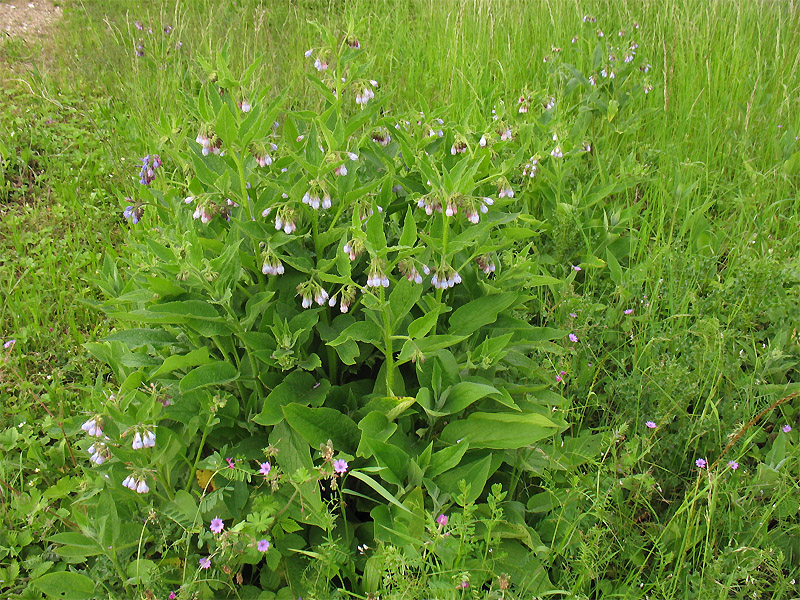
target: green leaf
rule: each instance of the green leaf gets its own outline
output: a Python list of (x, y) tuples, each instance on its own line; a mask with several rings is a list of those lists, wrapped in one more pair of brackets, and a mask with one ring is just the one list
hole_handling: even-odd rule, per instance
[(397, 326), (407, 315), (420, 298), (422, 293), (422, 286), (412, 283), (403, 276), (394, 287), (389, 296), (389, 302), (392, 314), (394, 317), (394, 325)]
[(283, 413), (287, 423), (308, 442), (311, 447), (317, 449), (330, 439), (333, 443), (335, 448), (353, 454), (356, 450), (361, 433), (356, 424), (347, 416), (337, 410), (325, 407), (313, 408), (297, 403), (293, 403), (283, 407)]
[(532, 287), (548, 285), (553, 285), (563, 283), (560, 279), (547, 275), (535, 274), (537, 275), (527, 275), (524, 280), (526, 285)]
[[(351, 471), (349, 475), (364, 482), (390, 503), (411, 514), (410, 510), (397, 500), (397, 498), (371, 477), (365, 473), (358, 471)], [(349, 490), (344, 490), (346, 494)]]
[(443, 397), (446, 393), (446, 401), (441, 411), (445, 414), (451, 414), (459, 412), (463, 410), (478, 400), (491, 395), (500, 395), (500, 391), (492, 386), (484, 384), (472, 382), (461, 382), (443, 392)]
[[(104, 549), (93, 539), (79, 532), (63, 532), (52, 536), (47, 539), (52, 542), (64, 545), (64, 547), (55, 550), (60, 555), (74, 557), (83, 557), (104, 554)], [(61, 550), (66, 550), (62, 554)]]
[(413, 213), (412, 208), (409, 206), (406, 214), (402, 233), (399, 242), (400, 246), (412, 247), (415, 243), (417, 239), (417, 232), (415, 219)]
[(239, 321), (245, 331), (251, 329), (256, 320), (265, 310), (269, 305), (274, 295), (273, 291), (266, 291), (257, 293), (247, 300), (245, 311), (247, 315)]
[(285, 380), (275, 387), (264, 400), (261, 413), (253, 418), (254, 422), (261, 425), (270, 426), (276, 425), (283, 420), (283, 407), (293, 402), (305, 405), (313, 405), (318, 406), (322, 404), (331, 386), (327, 379), (320, 382), (309, 373), (296, 370), (289, 373)]
[(620, 265), (617, 259), (611, 251), (610, 249), (606, 249), (606, 259), (611, 279), (616, 286), (621, 286), (622, 278), (622, 270)]
[(37, 588), (48, 598), (67, 598), (77, 600), (89, 599), (94, 597), (95, 584), (89, 577), (73, 572), (63, 571), (61, 572), (52, 572), (32, 581), (31, 584)]
[(455, 444), (459, 440), (468, 439), (471, 448), (512, 449), (517, 449), (535, 444), (539, 440), (549, 437), (558, 431), (559, 426), (548, 418), (538, 414), (496, 413), (477, 412), (470, 415), (467, 419), (451, 422), (444, 429), (441, 434), (441, 440)]
[(466, 500), (469, 503), (474, 502), (482, 493), (490, 474), (492, 463), (492, 455), (489, 454), (481, 459), (465, 463), (449, 470), (436, 478), (435, 483), (443, 490), (453, 495), (460, 493), (458, 483), (462, 478), (470, 486), (470, 490)]
[(408, 471), (408, 466), (410, 459), (407, 453), (395, 445), (377, 440), (369, 438), (363, 441), (368, 446), (379, 465), (387, 470), (380, 472), (383, 479), (398, 486), (402, 487)]
[(208, 347), (204, 347), (194, 350), (185, 355), (173, 355), (166, 358), (160, 367), (159, 367), (147, 378), (150, 380), (179, 369), (199, 366), (213, 362), (214, 360), (209, 354)]
[(416, 319), (409, 324), (408, 329), (408, 335), (413, 339), (417, 339), (422, 338), (430, 332), (436, 323), (439, 312), (439, 309), (437, 308)]
[(181, 391), (184, 393), (203, 387), (221, 385), (232, 381), (238, 378), (238, 372), (235, 366), (227, 362), (217, 361), (212, 363), (199, 366), (191, 371), (183, 377), (179, 385)]
[(429, 465), (425, 472), (425, 477), (433, 478), (457, 466), (469, 447), (469, 442), (465, 440), (459, 443), (452, 445), (434, 453), (431, 456)]
[(463, 335), (434, 335), (418, 340), (407, 340), (404, 345), (397, 360), (398, 365), (411, 359), (415, 352), (420, 352), (424, 357), (436, 351), (450, 346), (466, 339), (469, 336)]
[(222, 139), (225, 144), (231, 146), (236, 139), (238, 130), (235, 118), (226, 104), (223, 104), (217, 115), (215, 125), (215, 130)]
[(383, 223), (382, 212), (375, 210), (369, 218), (367, 222), (366, 231), (367, 238), (366, 243), (369, 250), (371, 246), (372, 252), (380, 256), (387, 246)]
[(517, 297), (516, 293), (507, 292), (500, 294), (480, 297), (460, 307), (453, 312), (449, 320), (451, 334), (467, 336), (482, 327), (495, 321), (499, 313), (513, 304)]
[(177, 343), (177, 339), (173, 334), (161, 329), (134, 328), (115, 332), (104, 338), (102, 341), (120, 341), (131, 349), (135, 349), (143, 346), (150, 345), (156, 347), (169, 345)]

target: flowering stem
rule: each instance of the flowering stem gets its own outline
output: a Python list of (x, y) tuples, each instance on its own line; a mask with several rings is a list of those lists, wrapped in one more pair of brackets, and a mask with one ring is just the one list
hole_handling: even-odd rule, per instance
[(195, 477), (196, 471), (201, 458), (201, 454), (205, 444), (206, 439), (208, 435), (210, 422), (214, 415), (210, 414), (205, 426), (201, 440), (197, 450), (196, 457), (189, 476), (186, 488), (187, 493), (191, 490), (192, 482)]
[(394, 382), (394, 368), (393, 347), (392, 343), (393, 339), (388, 302), (385, 301), (384, 287), (380, 287), (380, 293), (382, 308), (382, 313), (384, 324), (384, 350), (385, 358), (386, 380), (387, 396), (393, 396), (392, 390)]

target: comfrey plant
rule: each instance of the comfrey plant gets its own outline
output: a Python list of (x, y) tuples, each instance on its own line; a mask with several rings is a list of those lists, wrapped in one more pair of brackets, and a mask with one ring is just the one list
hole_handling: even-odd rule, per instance
[[(530, 321), (528, 288), (561, 283), (532, 258), (513, 258), (521, 242), (536, 236), (541, 222), (532, 217), (519, 183), (539, 171), (549, 146), (547, 109), (531, 106), (518, 119), (540, 116), (536, 127), (507, 118), (502, 109), (476, 130), (429, 113), (397, 118), (383, 112), (381, 92), (360, 42), (351, 34), (338, 37), (320, 28), (322, 44), (308, 51), (309, 81), (322, 94), (321, 110), (282, 110), (282, 101), (253, 83), (254, 65), (241, 80), (230, 72), (224, 51), (206, 70), (212, 75), (188, 107), (194, 127), (183, 148), (165, 152), (164, 169), (180, 166), (187, 175), (185, 185), (161, 184), (154, 155), (144, 165), (138, 201), (125, 210), (134, 225), (135, 258), (123, 276), (111, 259), (104, 266), (105, 311), (119, 322), (133, 325), (88, 348), (111, 366), (121, 386), (114, 398), (104, 399), (86, 423), (96, 484), (135, 514), (145, 511), (150, 522), (169, 525), (163, 538), (141, 534), (136, 584), (146, 582), (142, 571), (169, 573), (166, 580), (184, 586), (177, 596), (208, 587), (233, 595), (245, 582), (302, 595), (314, 569), (324, 569), (323, 580), (367, 593), (378, 591), (357, 550), (382, 541), (400, 546), (421, 535), (421, 523), (456, 500), (466, 507), (485, 497), (489, 482), (505, 482), (512, 501), (539, 445), (556, 445), (567, 426), (557, 409), (567, 401), (551, 389), (553, 376), (533, 361), (534, 353), (561, 352), (570, 332)], [(505, 536), (496, 546), (497, 556), (519, 557), (534, 546)], [(515, 513), (503, 527), (526, 528), (523, 512)], [(469, 584), (471, 575), (459, 575), (453, 585)]]

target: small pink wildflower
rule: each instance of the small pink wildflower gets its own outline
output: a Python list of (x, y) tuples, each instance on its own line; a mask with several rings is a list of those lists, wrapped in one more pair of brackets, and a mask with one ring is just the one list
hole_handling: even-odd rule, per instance
[(732, 469), (733, 470), (737, 470), (739, 466), (739, 463), (733, 460), (732, 460), (727, 463), (728, 467)]
[(224, 522), (219, 518), (213, 518), (210, 524), (210, 530), (216, 534), (221, 533), (224, 528)]
[(574, 265), (572, 265), (572, 269), (577, 272), (581, 271), (582, 270), (580, 266)]
[(701, 469), (705, 468), (707, 466), (707, 462), (706, 460), (702, 458), (698, 458), (695, 462), (696, 466)]
[(226, 460), (228, 464), (228, 468), (234, 469), (235, 467), (235, 460), (229, 457), (225, 459)]
[(655, 422), (651, 421), (647, 421), (645, 424), (648, 428), (653, 429), (655, 429), (657, 426)]
[(10, 339), (3, 344), (3, 348), (6, 349), (13, 347), (16, 342), (16, 340), (14, 339)]
[(333, 462), (334, 471), (338, 474), (345, 474), (348, 468), (348, 464), (344, 459), (339, 459)]
[(263, 539), (258, 542), (257, 548), (259, 552), (267, 552), (270, 546), (270, 543), (267, 539)]
[(560, 383), (564, 380), (563, 379), (561, 375), (557, 375), (555, 379), (556, 383)]
[(260, 468), (259, 473), (260, 473), (265, 476), (268, 476), (271, 470), (271, 465), (269, 462), (265, 462), (260, 464)]
[(569, 335), (569, 339), (572, 343), (576, 343), (578, 340), (577, 336), (573, 333), (570, 333)]
[(629, 315), (633, 313), (635, 311), (632, 309), (633, 308), (624, 310), (624, 314), (627, 315)]
[(438, 525), (442, 526), (442, 527), (447, 525), (448, 521), (448, 516), (443, 514), (442, 514), (437, 517), (436, 521)]
[(168, 600), (176, 600), (177, 596), (175, 593), (176, 592), (170, 592), (169, 597), (168, 595)]
[(789, 425), (787, 424), (782, 427), (782, 431), (785, 433), (789, 433), (792, 429), (793, 428)]
[(200, 564), (200, 568), (205, 569), (206, 569), (210, 568), (211, 562), (210, 557), (205, 557), (200, 559), (199, 564)]

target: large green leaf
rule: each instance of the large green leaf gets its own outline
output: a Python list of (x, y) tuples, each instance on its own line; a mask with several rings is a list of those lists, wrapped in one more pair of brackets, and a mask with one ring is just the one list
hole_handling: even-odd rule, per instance
[(461, 382), (446, 390), (441, 394), (447, 398), (441, 411), (443, 414), (451, 414), (459, 412), (463, 410), (478, 400), (491, 395), (501, 395), (499, 390), (490, 385), (473, 382)]
[(288, 374), (285, 380), (275, 387), (265, 399), (261, 413), (254, 417), (253, 421), (261, 425), (270, 426), (276, 425), (283, 420), (283, 407), (294, 402), (305, 405), (313, 405), (318, 406), (322, 404), (331, 386), (327, 379), (320, 382), (309, 373), (296, 370)]
[(482, 458), (464, 463), (455, 468), (449, 470), (436, 478), (435, 483), (443, 490), (453, 495), (460, 493), (458, 482), (463, 479), (470, 486), (467, 496), (467, 502), (474, 502), (481, 494), (489, 477), (492, 465), (492, 455), (488, 454)]
[(185, 355), (178, 354), (167, 357), (163, 362), (148, 378), (152, 379), (179, 369), (198, 366), (210, 363), (214, 360), (209, 354), (208, 347), (205, 346), (192, 351)]
[(195, 389), (208, 386), (219, 385), (235, 380), (239, 375), (236, 367), (229, 363), (221, 361), (217, 361), (212, 363), (199, 366), (188, 373), (181, 381), (179, 386), (181, 391), (185, 393)]
[(283, 407), (283, 413), (287, 423), (308, 442), (311, 447), (317, 449), (331, 439), (336, 450), (342, 450), (351, 454), (355, 453), (361, 433), (354, 421), (337, 410), (325, 407), (313, 408), (297, 403), (293, 403)]
[(73, 572), (63, 571), (61, 572), (52, 572), (32, 581), (31, 584), (37, 588), (48, 598), (63, 598), (73, 600), (80, 600), (94, 598), (95, 584), (89, 577)]
[(115, 332), (104, 338), (103, 341), (119, 341), (126, 345), (129, 349), (135, 349), (147, 345), (152, 345), (156, 347), (174, 344), (178, 341), (174, 335), (162, 329), (134, 328)]
[(449, 332), (453, 335), (469, 335), (483, 326), (495, 321), (499, 313), (513, 304), (517, 297), (516, 293), (507, 292), (500, 294), (480, 297), (460, 307), (453, 312), (449, 320)]
[(467, 419), (450, 422), (441, 433), (441, 439), (454, 444), (460, 439), (468, 439), (471, 448), (516, 449), (529, 446), (557, 432), (560, 426), (540, 414), (498, 413), (479, 412), (471, 414)]

